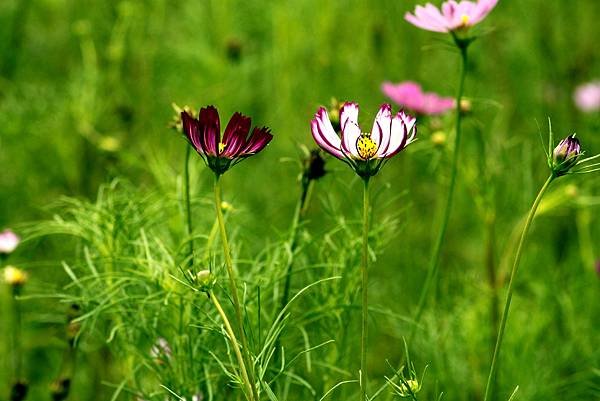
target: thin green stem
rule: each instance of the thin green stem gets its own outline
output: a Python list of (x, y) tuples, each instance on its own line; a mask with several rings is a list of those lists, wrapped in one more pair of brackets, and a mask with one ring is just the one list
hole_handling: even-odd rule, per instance
[(220, 232), (226, 268), (228, 273), (230, 290), (235, 310), (238, 332), (242, 347), (244, 358), (250, 372), (252, 394), (254, 399), (258, 401), (258, 394), (255, 383), (253, 380), (253, 367), (246, 338), (244, 330), (241, 305), (239, 300), (230, 248), (224, 222), (221, 206), (221, 192), (219, 175), (215, 175), (214, 195), (215, 205)]
[(488, 401), (492, 393), (495, 381), (499, 354), (504, 334), (512, 298), (514, 281), (517, 273), (522, 253), (524, 243), (533, 220), (539, 205), (547, 189), (555, 177), (554, 175), (550, 175), (540, 190), (530, 210), (522, 232), (520, 238), (511, 272), (507, 293), (507, 297), (500, 322), (500, 326), (497, 337), (488, 378), (484, 397), (484, 401)]
[(245, 362), (240, 349), (237, 339), (229, 321), (222, 307), (218, 301), (212, 289), (208, 294), (210, 298), (222, 319), (227, 333), (230, 338), (230, 342), (231, 344), (239, 364), (240, 371), (245, 389), (245, 393), (248, 400), (252, 401), (253, 400), (258, 401), (252, 388), (247, 371)]
[(368, 188), (369, 178), (364, 178), (363, 205), (363, 238), (362, 261), (361, 267), (362, 277), (362, 281), (361, 285), (362, 291), (362, 318), (361, 345), (360, 386), (361, 388), (362, 400), (368, 401), (367, 388), (368, 379), (367, 370), (367, 352), (368, 330), (368, 264), (369, 260), (368, 249), (369, 219), (369, 186)]
[(461, 54), (461, 68), (458, 91), (456, 98), (456, 122), (454, 148), (451, 168), (450, 179), (446, 203), (443, 215), (441, 226), (434, 246), (432, 255), (425, 282), (420, 295), (416, 313), (414, 319), (414, 325), (409, 338), (409, 343), (414, 335), (423, 312), (428, 295), (437, 277), (441, 253), (445, 238), (451, 212), (453, 203), (458, 166), (460, 141), (461, 137), (461, 124), (462, 120), (460, 106), (463, 94), (466, 75), (467, 57), (467, 47), (459, 47)]
[(15, 382), (21, 380), (22, 366), (22, 358), (21, 343), (23, 340), (21, 333), (22, 319), (20, 302), (17, 298), (20, 293), (20, 285), (12, 285), (13, 320), (13, 336), (12, 340), (13, 364), (13, 371)]
[(194, 245), (192, 235), (193, 230), (192, 221), (190, 189), (189, 161), (191, 152), (191, 147), (186, 143), (186, 152), (184, 168), (184, 194), (185, 198), (186, 220), (186, 224), (188, 239), (188, 249), (189, 257), (188, 266), (191, 268), (194, 264)]

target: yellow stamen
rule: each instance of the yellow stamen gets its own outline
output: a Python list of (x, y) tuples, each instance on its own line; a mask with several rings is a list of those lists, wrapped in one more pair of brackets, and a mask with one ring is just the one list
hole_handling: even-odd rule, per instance
[(226, 146), (227, 145), (222, 142), (219, 142), (218, 147), (218, 152), (219, 154), (223, 153), (224, 150)]
[(463, 26), (467, 26), (469, 25), (470, 17), (468, 15), (464, 14), (461, 17), (461, 21)]
[(370, 138), (370, 134), (363, 133), (357, 140), (356, 146), (359, 155), (363, 160), (367, 160), (372, 158), (376, 154), (378, 147), (376, 143)]

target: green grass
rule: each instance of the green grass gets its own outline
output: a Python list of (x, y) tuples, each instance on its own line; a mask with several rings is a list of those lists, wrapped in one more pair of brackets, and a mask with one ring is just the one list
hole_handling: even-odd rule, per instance
[[(328, 176), (315, 183), (305, 220), (299, 226), (291, 294), (325, 278), (340, 277), (312, 286), (292, 303), (285, 321), (275, 324), (289, 255), (287, 241), (300, 188), (297, 145), (313, 146), (309, 122), (318, 106), (334, 98), (359, 101), (365, 127), (385, 99), (378, 88), (383, 80), (419, 80), (426, 88), (452, 97), (457, 89), (459, 57), (448, 37), (419, 30), (402, 19), (417, 1), (342, 1), (246, 2), (229, 0), (197, 2), (129, 1), (4, 0), (0, 8), (0, 228), (11, 227), (28, 238), (9, 261), (27, 270), (31, 278), (23, 292), (25, 368), (32, 400), (49, 399), (49, 386), (65, 369), (74, 379), (70, 400), (132, 399), (129, 393), (143, 391), (147, 399), (164, 400), (167, 388), (189, 398), (199, 388), (218, 399), (241, 399), (241, 392), (228, 384), (236, 362), (220, 330), (220, 322), (208, 299), (183, 285), (177, 265), (185, 261), (186, 241), (182, 181), (185, 141), (166, 126), (174, 115), (170, 104), (217, 105), (223, 122), (236, 110), (252, 116), (254, 124), (271, 126), (275, 139), (263, 153), (244, 162), (222, 177), (224, 197), (234, 208), (225, 215), (236, 262), (245, 283), (250, 347), (257, 355), (265, 349), (259, 363), (279, 400), (317, 400), (338, 382), (356, 379), (360, 357), (360, 274), (362, 183), (341, 162), (327, 159)], [(465, 117), (456, 197), (441, 261), (439, 281), (408, 351), (419, 377), (428, 365), (419, 399), (481, 400), (490, 363), (492, 341), (488, 266), (495, 266), (501, 303), (522, 221), (547, 173), (539, 132), (545, 135), (548, 116), (558, 138), (576, 131), (589, 155), (600, 153), (600, 115), (578, 113), (570, 98), (575, 85), (598, 77), (598, 1), (503, 0), (481, 26), (482, 37), (471, 46), (465, 94), (473, 103), (473, 112)], [(593, 265), (599, 257), (597, 175), (560, 178), (546, 196), (525, 247), (501, 359), (497, 400), (507, 400), (518, 384), (517, 400), (590, 400), (600, 398), (600, 355), (598, 348), (600, 282)], [(433, 120), (419, 120), (419, 140), (390, 162), (372, 182), (373, 203), (370, 280), (370, 389), (384, 383), (404, 354), (403, 338), (408, 336), (441, 216), (448, 180), (454, 117), (450, 114), (439, 121), (449, 140), (440, 147), (431, 142)], [(232, 318), (218, 236), (210, 238), (215, 219), (211, 198), (212, 177), (199, 158), (192, 158), (191, 175), (196, 251), (205, 268), (212, 266), (221, 281), (215, 292)], [(69, 347), (64, 333), (69, 304), (81, 305), (81, 328), (75, 365), (60, 366)], [(6, 334), (0, 341), (0, 399), (5, 399), (10, 385), (10, 344)], [(158, 336), (167, 338), (173, 349), (173, 364), (156, 364), (149, 351)], [(0, 332), (10, 332), (10, 292), (1, 285)], [(358, 399), (358, 385), (345, 384), (331, 393), (329, 400)], [(268, 329), (281, 330), (284, 355), (274, 349)], [(278, 375), (281, 360), (297, 357), (295, 363)]]

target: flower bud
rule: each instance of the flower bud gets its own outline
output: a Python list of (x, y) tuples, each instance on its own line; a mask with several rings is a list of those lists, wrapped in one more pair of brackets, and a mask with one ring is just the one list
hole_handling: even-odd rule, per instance
[(575, 166), (581, 154), (581, 149), (579, 140), (573, 134), (561, 141), (556, 147), (553, 152), (551, 168), (556, 177), (567, 174), (571, 168)]
[(211, 290), (216, 283), (216, 279), (214, 275), (208, 270), (200, 270), (196, 275), (196, 284), (200, 291), (207, 292)]
[(397, 390), (397, 394), (401, 397), (410, 397), (418, 392), (419, 392), (420, 388), (418, 381), (415, 379), (409, 379), (404, 382), (402, 382), (398, 385)]
[(71, 380), (68, 378), (60, 378), (52, 383), (50, 387), (51, 397), (53, 401), (62, 401), (68, 398), (71, 385)]
[(14, 287), (19, 287), (25, 284), (28, 280), (28, 276), (26, 272), (13, 266), (8, 266), (4, 268), (3, 277), (4, 275), (4, 281), (8, 284)]
[(25, 382), (20, 380), (15, 382), (11, 388), (10, 396), (9, 400), (12, 401), (20, 401), (25, 400), (26, 397), (28, 392), (28, 384)]
[(182, 108), (173, 102), (171, 105), (175, 113), (172, 118), (170, 122), (168, 123), (168, 127), (174, 129), (179, 132), (182, 132), (183, 128), (181, 113), (184, 112), (188, 113), (190, 115), (194, 115), (193, 109), (185, 104)]
[(442, 146), (446, 143), (447, 139), (447, 134), (443, 131), (436, 131), (431, 135), (431, 139), (432, 143), (436, 146)]
[(336, 132), (341, 132), (340, 119), (340, 109), (344, 103), (339, 102), (336, 98), (331, 98), (330, 105), (327, 109), (327, 113), (333, 127)]
[(472, 110), (472, 104), (471, 100), (463, 98), (460, 102), (460, 111), (462, 115), (469, 114)]
[(306, 157), (303, 162), (303, 175), (308, 181), (312, 180), (316, 180), (323, 177), (326, 173), (325, 166), (325, 161), (321, 155), (320, 149), (313, 149)]

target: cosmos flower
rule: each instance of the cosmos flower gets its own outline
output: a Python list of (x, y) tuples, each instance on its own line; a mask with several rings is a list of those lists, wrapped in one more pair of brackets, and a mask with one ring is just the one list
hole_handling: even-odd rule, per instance
[(13, 252), (20, 243), (20, 238), (12, 231), (7, 229), (0, 233), (0, 254), (9, 254)]
[(260, 152), (272, 139), (269, 129), (265, 127), (261, 128), (255, 127), (250, 134), (251, 119), (237, 112), (233, 114), (222, 136), (220, 130), (220, 121), (217, 109), (212, 106), (200, 109), (198, 120), (194, 118), (184, 110), (181, 114), (184, 133), (193, 147), (206, 163), (217, 175), (221, 175), (231, 167), (248, 157)]
[(432, 92), (423, 92), (421, 87), (417, 82), (406, 81), (396, 84), (389, 82), (384, 82), (381, 89), (384, 94), (397, 104), (413, 111), (418, 114), (425, 115), (435, 115), (444, 113), (455, 107), (455, 99), (448, 97), (444, 97)]
[(327, 111), (324, 107), (320, 107), (311, 123), (311, 129), (313, 137), (319, 146), (327, 152), (350, 165), (358, 175), (365, 179), (376, 174), (380, 169), (385, 161), (399, 152), (414, 140), (416, 135), (416, 119), (406, 114), (402, 110), (393, 117), (391, 107), (388, 103), (381, 106), (374, 122), (371, 132), (364, 133), (358, 125), (359, 106), (355, 103), (346, 102), (340, 110), (341, 138), (335, 131), (329, 118)]
[(569, 172), (569, 170), (577, 164), (578, 160), (582, 154), (580, 143), (574, 134), (560, 141), (560, 143), (555, 148), (553, 152), (551, 169), (557, 177), (564, 175)]
[(464, 0), (458, 2), (451, 0), (443, 3), (440, 10), (429, 2), (424, 6), (417, 5), (413, 14), (409, 13), (405, 13), (405, 20), (418, 27), (426, 30), (445, 33), (468, 29), (483, 20), (497, 4), (498, 0), (479, 0), (476, 2)]
[(573, 95), (575, 104), (581, 111), (587, 113), (596, 112), (600, 110), (600, 81), (588, 82), (590, 83), (583, 84), (577, 87)]

